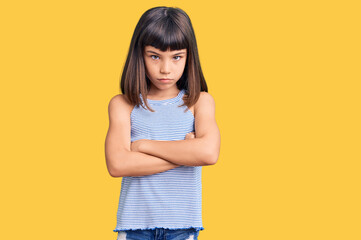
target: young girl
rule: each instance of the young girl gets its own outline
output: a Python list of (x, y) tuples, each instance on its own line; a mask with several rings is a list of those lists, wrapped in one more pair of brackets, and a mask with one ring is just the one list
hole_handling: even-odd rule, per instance
[(202, 166), (212, 165), (217, 162), (220, 148), (220, 135), (215, 118), (215, 103), (207, 88), (200, 64), (195, 36), (191, 22), (187, 14), (179, 8), (165, 7), (156, 7), (146, 11), (141, 17), (135, 29), (121, 79), (121, 94), (114, 96), (109, 103), (109, 128), (105, 142), (106, 163), (110, 176), (122, 178), (117, 217), (117, 226), (113, 231), (118, 233), (118, 240), (154, 240), (162, 239), (175, 240), (198, 239), (199, 231), (204, 230), (202, 223), (202, 191), (201, 174)]

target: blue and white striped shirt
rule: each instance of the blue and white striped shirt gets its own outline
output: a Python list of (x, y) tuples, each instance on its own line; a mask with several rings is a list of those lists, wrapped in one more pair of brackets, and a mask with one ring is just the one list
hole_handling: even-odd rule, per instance
[[(116, 232), (127, 230), (164, 228), (169, 229), (182, 229), (193, 228), (197, 230), (203, 230), (202, 221), (202, 189), (201, 176), (202, 166), (179, 166), (179, 167), (151, 175), (141, 176), (130, 176), (122, 178), (121, 189), (117, 214), (117, 223), (116, 228), (112, 231)], [(177, 107), (183, 103), (184, 89), (182, 89), (176, 97), (164, 100), (155, 100), (147, 99), (148, 103), (155, 112), (146, 110), (140, 106), (134, 107), (131, 113), (131, 142), (141, 139), (172, 141), (179, 140), (184, 140), (187, 133), (194, 132), (194, 116), (190, 110), (184, 112), (187, 106)]]

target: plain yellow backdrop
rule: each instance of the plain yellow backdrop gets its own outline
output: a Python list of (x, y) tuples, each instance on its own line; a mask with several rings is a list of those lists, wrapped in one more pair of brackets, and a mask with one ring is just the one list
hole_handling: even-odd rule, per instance
[(314, 240), (327, 239), (352, 240), (361, 239), (360, 180), (361, 143), (360, 136), (360, 65), (360, 1), (185, 1), (34, 1), (2, 2), (0, 9), (1, 31), (0, 45), (1, 71), (1, 152), (0, 239), (53, 239), (115, 240), (116, 213), (122, 178), (113, 178), (108, 174), (105, 163), (104, 143), (108, 125), (108, 101), (115, 95), (120, 93), (119, 80), (134, 29), (140, 17), (147, 9), (157, 6), (181, 7), (190, 16), (195, 31), (202, 68), (211, 94), (216, 102), (216, 119), (221, 132), (221, 152), (217, 165), (203, 167), (203, 223), (205, 230), (200, 233), (199, 240)]

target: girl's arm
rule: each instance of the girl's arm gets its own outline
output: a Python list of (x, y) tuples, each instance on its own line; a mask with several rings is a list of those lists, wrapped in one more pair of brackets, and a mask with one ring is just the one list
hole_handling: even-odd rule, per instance
[[(142, 140), (137, 144), (136, 151), (158, 157), (179, 165), (194, 166), (212, 165), (217, 162), (220, 150), (220, 133), (215, 118), (215, 103), (213, 98), (208, 92), (202, 92), (199, 99), (195, 106), (195, 132), (196, 138), (184, 140), (170, 141), (147, 140), (147, 139)], [(132, 145), (131, 148), (133, 152)]]
[(136, 176), (140, 176), (149, 175), (169, 170), (178, 167), (178, 165), (157, 157), (138, 152), (132, 152), (130, 149), (130, 134), (131, 130), (130, 117), (130, 112), (131, 108), (127, 105), (122, 95), (117, 95), (110, 100), (108, 108), (109, 114), (109, 127), (105, 142), (105, 153), (106, 163), (109, 174), (113, 177)]
[(119, 152), (119, 154), (113, 156), (114, 159), (118, 164), (113, 171), (114, 172), (110, 175), (114, 177), (137, 176), (141, 176), (150, 175), (169, 170), (181, 166), (176, 164), (175, 164), (160, 158), (142, 153), (129, 151), (125, 151), (123, 152)]

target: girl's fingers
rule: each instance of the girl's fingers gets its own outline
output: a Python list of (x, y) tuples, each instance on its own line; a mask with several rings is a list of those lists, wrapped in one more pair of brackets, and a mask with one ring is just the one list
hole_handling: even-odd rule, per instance
[(188, 139), (195, 138), (195, 133), (193, 132), (191, 132), (187, 134), (186, 135), (185, 139)]

